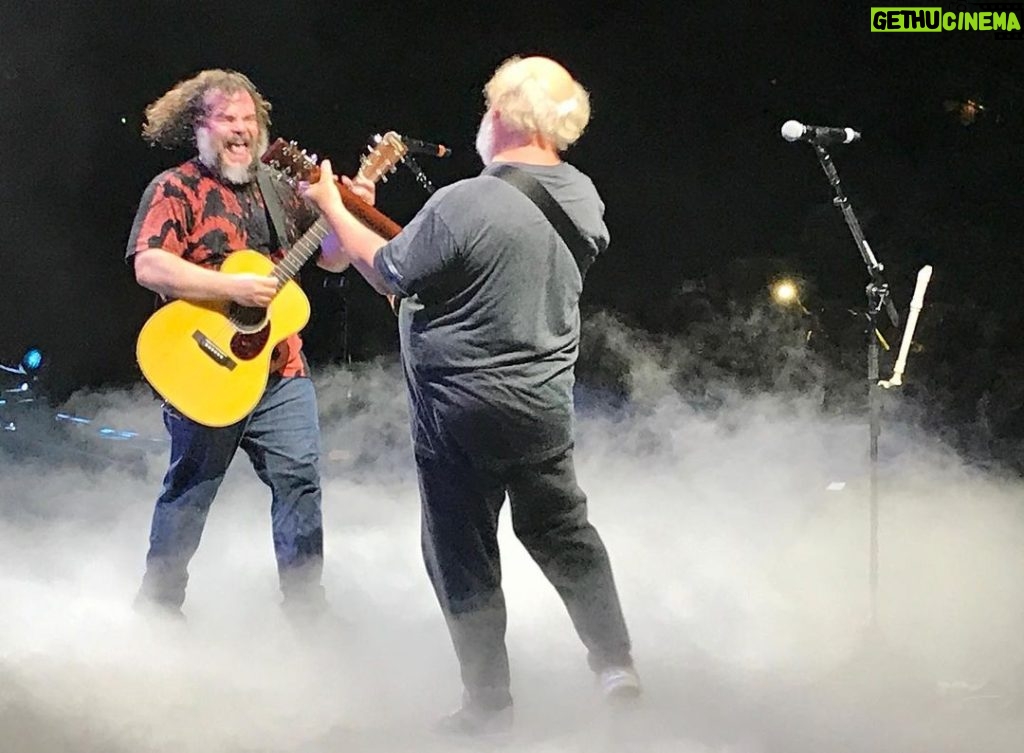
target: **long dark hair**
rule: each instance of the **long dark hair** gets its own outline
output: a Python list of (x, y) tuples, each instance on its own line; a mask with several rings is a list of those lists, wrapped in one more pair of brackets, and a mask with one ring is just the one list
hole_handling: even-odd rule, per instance
[(271, 105), (259, 92), (248, 77), (235, 71), (219, 69), (203, 70), (191, 78), (181, 81), (146, 108), (142, 132), (143, 138), (151, 143), (169, 148), (194, 144), (194, 128), (207, 113), (205, 99), (207, 92), (216, 90), (228, 95), (241, 91), (248, 92), (255, 104), (261, 132), (264, 137), (269, 131)]

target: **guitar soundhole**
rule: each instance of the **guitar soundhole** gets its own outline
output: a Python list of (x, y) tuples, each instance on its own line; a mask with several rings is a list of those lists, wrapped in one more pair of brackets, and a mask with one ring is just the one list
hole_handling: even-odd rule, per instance
[(238, 332), (231, 338), (231, 350), (234, 355), (241, 360), (250, 360), (258, 356), (266, 347), (269, 339), (270, 325), (268, 324), (256, 332)]
[(247, 307), (232, 303), (229, 313), (229, 318), (233, 325), (241, 332), (245, 334), (254, 334), (260, 331), (266, 321), (267, 309), (259, 307)]

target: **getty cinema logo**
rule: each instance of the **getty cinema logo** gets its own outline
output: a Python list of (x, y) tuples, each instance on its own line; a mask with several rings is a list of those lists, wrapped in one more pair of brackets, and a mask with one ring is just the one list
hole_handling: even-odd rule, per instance
[[(1024, 4), (982, 3), (969, 6), (961, 5), (956, 11), (945, 11), (940, 7), (871, 7), (871, 32), (929, 32), (952, 31), (992, 31), (997, 39), (1024, 39), (1021, 23), (1024, 18)], [(976, 10), (959, 10), (970, 6)]]

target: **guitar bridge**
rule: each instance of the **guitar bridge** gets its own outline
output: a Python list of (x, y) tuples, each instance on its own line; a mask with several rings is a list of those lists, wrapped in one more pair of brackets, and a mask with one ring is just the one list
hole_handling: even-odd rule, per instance
[(231, 370), (235, 368), (237, 364), (235, 360), (225, 353), (215, 344), (201, 332), (197, 330), (193, 333), (192, 337), (197, 343), (202, 351), (219, 365)]

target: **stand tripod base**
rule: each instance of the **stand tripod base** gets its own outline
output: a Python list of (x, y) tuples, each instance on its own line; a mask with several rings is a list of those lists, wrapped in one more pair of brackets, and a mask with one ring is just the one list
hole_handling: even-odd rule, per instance
[(887, 703), (897, 700), (926, 702), (937, 697), (937, 683), (920, 661), (891, 644), (877, 625), (869, 624), (863, 630), (850, 656), (824, 679), (824, 683), (839, 694), (852, 693), (858, 698), (872, 702)]

